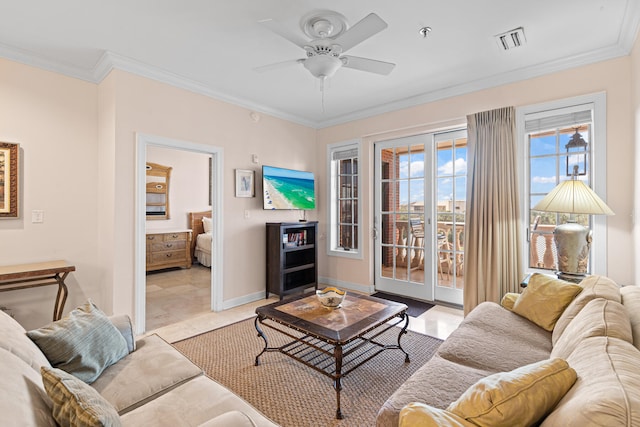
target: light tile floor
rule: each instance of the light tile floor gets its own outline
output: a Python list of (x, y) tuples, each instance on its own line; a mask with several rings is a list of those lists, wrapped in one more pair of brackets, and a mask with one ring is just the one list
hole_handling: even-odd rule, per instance
[[(202, 270), (209, 270), (200, 266), (195, 266), (188, 270), (178, 270), (147, 275), (147, 334), (156, 333), (169, 342), (173, 342), (253, 317), (256, 307), (277, 301), (277, 296), (266, 300), (261, 300), (219, 312), (209, 312), (209, 291), (207, 287), (209, 279)], [(463, 318), (462, 310), (441, 305), (437, 305), (416, 318), (410, 317), (409, 329), (445, 340), (458, 326)], [(200, 285), (193, 283), (199, 276), (207, 285)], [(170, 285), (172, 281), (181, 285)], [(183, 279), (176, 279), (181, 275)], [(197, 300), (189, 302), (190, 299)]]

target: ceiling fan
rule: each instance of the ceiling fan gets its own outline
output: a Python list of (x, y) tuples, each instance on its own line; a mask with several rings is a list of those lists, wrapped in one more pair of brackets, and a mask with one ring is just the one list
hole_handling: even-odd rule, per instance
[(255, 68), (259, 73), (295, 63), (302, 64), (313, 76), (324, 80), (334, 75), (337, 70), (343, 67), (384, 75), (388, 75), (394, 68), (395, 64), (372, 59), (348, 55), (344, 55), (345, 52), (388, 27), (387, 23), (374, 13), (371, 13), (348, 29), (345, 17), (337, 12), (329, 11), (315, 11), (302, 18), (300, 26), (304, 34), (311, 39), (307, 39), (301, 34), (291, 32), (277, 21), (272, 19), (260, 21), (267, 28), (305, 50), (306, 58), (296, 59)]

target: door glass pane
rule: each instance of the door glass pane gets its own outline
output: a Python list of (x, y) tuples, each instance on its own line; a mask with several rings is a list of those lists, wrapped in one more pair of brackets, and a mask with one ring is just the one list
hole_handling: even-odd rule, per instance
[(457, 289), (463, 289), (464, 273), (464, 227), (466, 204), (467, 138), (454, 139), (439, 141), (437, 145), (436, 195), (437, 199), (436, 215), (437, 219), (436, 229), (437, 247), (436, 265), (437, 271), (437, 286), (444, 288)]
[(409, 184), (407, 180), (402, 180), (397, 183), (398, 188), (399, 192), (399, 197), (397, 201), (397, 206), (396, 211), (405, 213), (408, 212), (409, 197), (408, 192), (408, 188)]
[(397, 239), (396, 240), (394, 229), (395, 231), (394, 215), (387, 214), (383, 214), (381, 223), (382, 227), (381, 234), (381, 240), (383, 244), (391, 245), (396, 243)]
[(413, 178), (417, 178), (424, 177), (424, 147), (423, 143), (418, 145), (414, 145), (410, 147), (410, 154), (409, 158), (410, 160), (409, 164), (410, 176)]

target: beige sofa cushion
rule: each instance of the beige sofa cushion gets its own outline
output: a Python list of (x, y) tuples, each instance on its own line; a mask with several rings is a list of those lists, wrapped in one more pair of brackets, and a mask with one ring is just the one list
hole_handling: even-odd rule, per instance
[(627, 341), (609, 337), (592, 337), (583, 340), (567, 359), (569, 365), (576, 371), (578, 378), (575, 384), (541, 425), (543, 427), (555, 427), (578, 426), (582, 427), (601, 426), (640, 426), (640, 355), (640, 351)]
[(204, 376), (199, 376), (175, 388), (163, 395), (121, 416), (123, 426), (137, 427), (142, 426), (166, 427), (185, 426), (197, 426), (231, 411), (238, 411), (248, 416), (257, 427), (276, 427), (275, 423), (260, 413), (248, 403), (220, 384)]
[(4, 349), (14, 354), (26, 363), (31, 366), (39, 376), (41, 366), (51, 366), (47, 359), (35, 343), (26, 335), (26, 331), (17, 321), (1, 310), (0, 311), (0, 338), (0, 348)]
[(127, 412), (166, 392), (192, 378), (203, 374), (202, 370), (195, 365), (169, 344), (157, 335), (150, 335), (136, 342), (137, 349), (122, 359), (117, 363), (104, 370), (102, 374), (92, 385), (103, 397), (113, 405), (120, 414)]
[(618, 285), (612, 280), (607, 277), (595, 275), (585, 278), (579, 285), (584, 289), (580, 293), (566, 308), (558, 320), (553, 330), (552, 341), (554, 345), (558, 340), (567, 326), (586, 304), (590, 301), (597, 298), (604, 298), (621, 303), (620, 290)]
[(482, 302), (468, 315), (461, 324), (439, 348), (437, 352), (441, 357), (460, 364), (479, 369), (492, 373), (510, 371), (521, 366), (549, 358), (551, 350), (551, 333), (541, 328), (524, 318), (492, 302)]
[(43, 427), (53, 427), (57, 426), (52, 414), (52, 404), (43, 387), (40, 374), (16, 355), (4, 349), (0, 349), (0, 390), (2, 390), (2, 398), (0, 398), (0, 424), (4, 426), (11, 426), (30, 427), (34, 426)]
[(398, 427), (476, 427), (476, 424), (471, 423), (446, 410), (435, 408), (425, 404), (417, 402), (413, 402), (401, 409)]
[(204, 423), (199, 425), (198, 427), (255, 427), (255, 423), (245, 414), (239, 411), (230, 411), (215, 417)]
[(495, 372), (475, 368), (463, 365), (444, 359), (437, 354), (417, 371), (390, 396), (380, 409), (377, 416), (376, 425), (380, 427), (398, 426), (400, 411), (408, 404), (412, 402), (422, 402), (439, 409), (445, 409), (449, 404), (457, 399), (471, 386), (481, 379)]
[(625, 286), (620, 288), (623, 305), (627, 310), (630, 320), (633, 336), (633, 343), (636, 348), (640, 349), (640, 287), (636, 286)]
[(528, 285), (522, 293), (516, 300), (511, 311), (529, 320), (547, 331), (552, 331), (558, 319), (565, 309), (582, 289), (580, 286), (542, 274), (534, 273), (529, 280)]
[(632, 342), (632, 332), (627, 311), (622, 304), (602, 298), (598, 298), (590, 301), (577, 315), (567, 327), (564, 332), (554, 346), (550, 357), (557, 357), (567, 359), (577, 346), (586, 338), (597, 336), (609, 336)]
[(576, 373), (564, 360), (555, 358), (542, 361), (521, 367), (510, 372), (496, 373), (481, 380), (468, 389), (460, 398), (449, 406), (446, 410), (462, 418), (479, 426), (494, 427), (528, 427), (542, 419), (561, 399), (576, 381)]

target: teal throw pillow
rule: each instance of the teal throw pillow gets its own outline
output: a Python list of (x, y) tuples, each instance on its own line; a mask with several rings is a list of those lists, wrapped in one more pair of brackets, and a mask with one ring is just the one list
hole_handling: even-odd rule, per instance
[(115, 363), (129, 353), (126, 340), (104, 313), (100, 310), (89, 300), (83, 305), (75, 309), (61, 319), (41, 328), (26, 332), (30, 339), (34, 341), (48, 359), (52, 366), (63, 370), (90, 384), (98, 378), (103, 370)]

